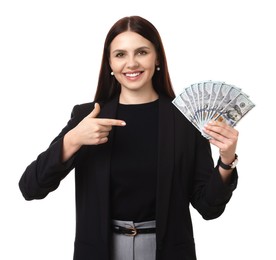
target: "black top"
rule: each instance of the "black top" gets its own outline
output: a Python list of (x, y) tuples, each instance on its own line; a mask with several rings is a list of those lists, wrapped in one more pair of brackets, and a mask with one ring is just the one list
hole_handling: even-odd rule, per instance
[(158, 100), (150, 103), (131, 105), (118, 104), (117, 118), (125, 121), (127, 126), (115, 128), (111, 164), (111, 196), (112, 218), (119, 220), (126, 220), (138, 222), (156, 219), (155, 218), (156, 190), (157, 180), (157, 162), (158, 140)]

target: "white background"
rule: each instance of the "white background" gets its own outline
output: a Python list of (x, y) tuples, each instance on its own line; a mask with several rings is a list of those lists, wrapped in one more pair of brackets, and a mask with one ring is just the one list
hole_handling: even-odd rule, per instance
[[(219, 80), (241, 87), (257, 106), (236, 126), (240, 133), (240, 138), (237, 152), (240, 158), (239, 167), (239, 185), (226, 209), (225, 213), (218, 219), (210, 221), (203, 220), (196, 211), (192, 210), (198, 260), (267, 259), (276, 259), (275, 244), (275, 130), (274, 126), (276, 45), (275, 34), (276, 16), (272, 1), (264, 0), (256, 1), (230, 0), (181, 1), (177, 0), (163, 1), (119, 1), (23, 0), (1, 0), (0, 5), (0, 84), (1, 88), (0, 101), (1, 116), (0, 139), (1, 150), (0, 197), (1, 202), (0, 229), (1, 246), (0, 259), (10, 260), (21, 259), (31, 260), (72, 259), (75, 228), (74, 193), (74, 176), (73, 172), (62, 182), (58, 190), (48, 195), (44, 200), (28, 202), (23, 199), (18, 187), (19, 178), (29, 163), (48, 146), (50, 142), (67, 122), (74, 104), (92, 101), (98, 77), (104, 39), (111, 25), (121, 17), (131, 15), (140, 15), (151, 21), (160, 32), (165, 48), (175, 92), (179, 93), (187, 85), (203, 80)], [(214, 148), (214, 160), (217, 152)]]

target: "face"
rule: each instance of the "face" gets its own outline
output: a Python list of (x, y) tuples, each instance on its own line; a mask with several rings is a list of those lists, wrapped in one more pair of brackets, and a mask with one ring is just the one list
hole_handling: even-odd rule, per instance
[(152, 43), (145, 38), (138, 34), (134, 32), (126, 31), (116, 36), (111, 43), (110, 48), (110, 66), (116, 78), (121, 85), (121, 92), (146, 91), (153, 91), (152, 81), (152, 77), (155, 71), (158, 64), (157, 59), (157, 55), (154, 47)]

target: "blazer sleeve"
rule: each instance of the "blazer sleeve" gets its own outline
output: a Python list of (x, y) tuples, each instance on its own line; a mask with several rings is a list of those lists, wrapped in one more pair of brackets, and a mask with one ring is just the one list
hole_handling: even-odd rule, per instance
[(86, 114), (79, 109), (81, 105), (76, 105), (73, 109), (71, 114), (71, 118), (66, 125), (62, 130), (58, 136), (52, 141), (49, 147), (36, 158), (26, 169), (20, 179), (19, 183), (19, 187), (21, 191), (23, 196), (26, 200), (41, 199), (45, 198), (50, 192), (58, 188), (60, 182), (74, 167), (74, 163), (77, 155), (79, 151), (66, 162), (62, 162), (62, 158), (63, 140), (65, 134), (70, 130), (76, 126)]
[(191, 202), (194, 208), (201, 214), (203, 218), (207, 220), (216, 218), (220, 216), (224, 211), (227, 204), (230, 200), (233, 192), (237, 186), (238, 176), (236, 167), (233, 171), (230, 182), (227, 184), (224, 183), (222, 179), (218, 169), (218, 165), (214, 166), (211, 152), (211, 148), (208, 140), (201, 136), (198, 136), (197, 141), (196, 151), (195, 170), (193, 183), (193, 188)]

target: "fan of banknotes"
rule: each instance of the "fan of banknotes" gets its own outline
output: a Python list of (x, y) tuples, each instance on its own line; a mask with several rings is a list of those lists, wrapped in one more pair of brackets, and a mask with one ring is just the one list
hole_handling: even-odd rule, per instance
[(241, 89), (233, 85), (226, 84), (225, 82), (215, 81), (209, 81), (204, 81), (192, 84), (184, 89), (172, 102), (193, 125), (201, 132), (203, 136), (209, 139), (209, 136), (202, 130), (205, 124), (211, 120), (224, 122), (232, 126), (236, 126), (239, 121), (256, 105), (250, 100), (248, 95), (244, 93)]

